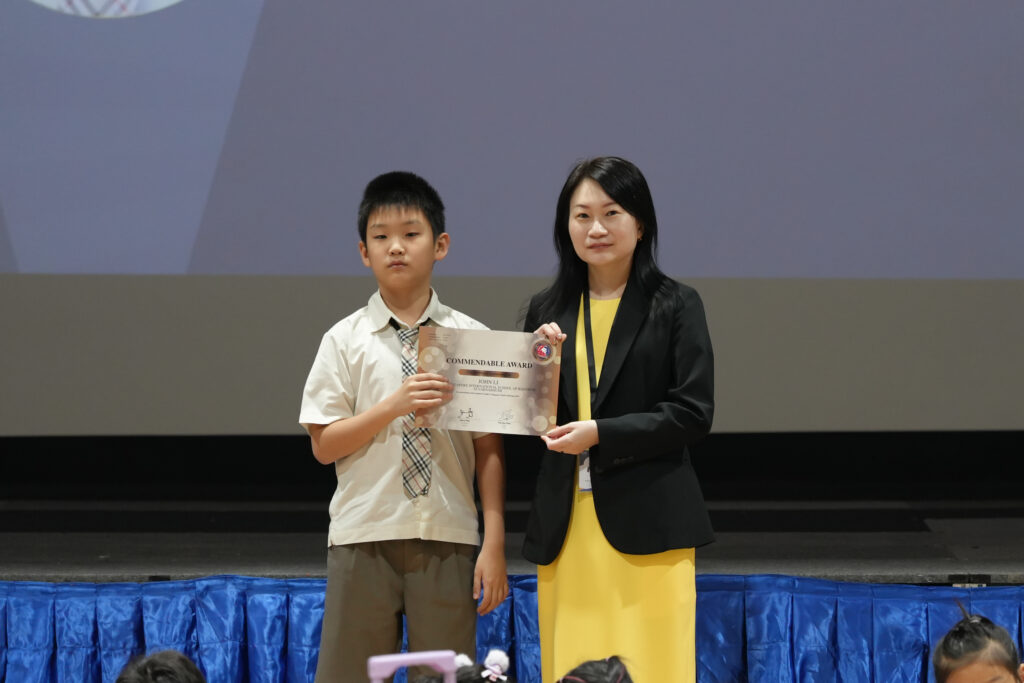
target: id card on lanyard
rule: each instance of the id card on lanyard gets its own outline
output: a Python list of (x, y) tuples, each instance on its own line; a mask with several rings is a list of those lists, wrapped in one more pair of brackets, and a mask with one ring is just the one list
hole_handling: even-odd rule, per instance
[(589, 449), (583, 451), (579, 454), (578, 479), (579, 490), (585, 492), (592, 491), (590, 468), (590, 462)]
[[(593, 412), (598, 386), (598, 381), (596, 372), (593, 336), (591, 325), (590, 302), (589, 293), (584, 292), (583, 298), (584, 322), (590, 395), (591, 419), (594, 419)], [(592, 491), (589, 448), (579, 453), (578, 470), (578, 483), (580, 491)]]

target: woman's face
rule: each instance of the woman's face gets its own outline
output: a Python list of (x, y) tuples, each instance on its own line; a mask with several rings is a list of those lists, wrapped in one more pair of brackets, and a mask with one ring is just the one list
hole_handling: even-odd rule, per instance
[(578, 256), (592, 268), (618, 267), (629, 266), (638, 241), (642, 236), (642, 229), (637, 220), (610, 197), (596, 181), (586, 178), (577, 186), (570, 199), (568, 228), (574, 249)]
[(947, 683), (1020, 683), (1024, 678), (1024, 663), (1019, 669), (1016, 676), (1005, 668), (989, 662), (975, 661), (954, 671), (947, 679)]

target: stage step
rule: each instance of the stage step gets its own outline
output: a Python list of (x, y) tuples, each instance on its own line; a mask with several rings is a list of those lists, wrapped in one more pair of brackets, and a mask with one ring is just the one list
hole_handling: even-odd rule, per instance
[[(325, 570), (326, 504), (309, 502), (113, 501), (0, 501), (0, 580), (77, 581), (93, 582), (167, 580), (226, 574), (278, 577), (322, 576)], [(697, 552), (697, 572), (713, 574), (784, 574), (863, 582), (934, 584), (1024, 584), (1024, 502), (1012, 500), (986, 501), (884, 501), (713, 501), (710, 505), (718, 540)], [(508, 502), (506, 549), (510, 574), (532, 573), (536, 568), (519, 557), (528, 506), (524, 500)]]

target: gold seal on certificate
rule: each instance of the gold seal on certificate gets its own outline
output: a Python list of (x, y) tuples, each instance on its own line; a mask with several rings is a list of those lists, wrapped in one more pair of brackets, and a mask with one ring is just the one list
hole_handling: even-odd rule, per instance
[(544, 433), (555, 426), (560, 364), (560, 344), (552, 344), (546, 338), (529, 333), (458, 329), (424, 326), (419, 333), (419, 371), (444, 375), (454, 386), (453, 399), (442, 407), (416, 413), (417, 426), (485, 432), (535, 435)]

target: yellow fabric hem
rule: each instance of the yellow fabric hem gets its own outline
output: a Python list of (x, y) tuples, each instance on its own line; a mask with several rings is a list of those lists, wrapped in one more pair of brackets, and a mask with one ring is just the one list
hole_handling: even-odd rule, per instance
[(543, 682), (552, 683), (583, 661), (618, 655), (626, 661), (634, 681), (640, 683), (670, 680), (689, 683), (696, 680), (695, 659), (695, 612), (696, 598), (693, 548), (677, 549), (650, 555), (632, 555), (619, 552), (609, 545), (600, 529), (591, 493), (577, 491), (568, 536), (559, 557), (552, 564), (538, 567), (538, 608)]

